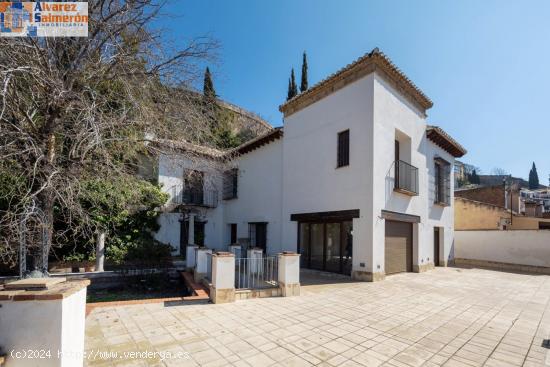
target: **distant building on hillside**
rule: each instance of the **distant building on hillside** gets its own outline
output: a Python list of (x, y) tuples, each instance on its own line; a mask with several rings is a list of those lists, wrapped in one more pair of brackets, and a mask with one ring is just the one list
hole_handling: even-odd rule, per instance
[(532, 190), (526, 189), (521, 189), (520, 196), (521, 196), (520, 207), (520, 212), (524, 212), (529, 215), (538, 216), (543, 216), (547, 212), (550, 217), (550, 187), (545, 189)]
[(465, 165), (463, 162), (456, 160), (455, 163), (454, 170), (454, 174), (455, 188), (459, 188), (460, 187), (466, 182), (467, 178), (467, 174)]

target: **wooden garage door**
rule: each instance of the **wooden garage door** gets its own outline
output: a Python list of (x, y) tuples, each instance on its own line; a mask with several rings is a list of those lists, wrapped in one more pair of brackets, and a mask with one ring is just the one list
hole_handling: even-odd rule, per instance
[(390, 221), (386, 220), (385, 229), (385, 273), (390, 274), (402, 272), (408, 272), (412, 271), (412, 224), (404, 222)]

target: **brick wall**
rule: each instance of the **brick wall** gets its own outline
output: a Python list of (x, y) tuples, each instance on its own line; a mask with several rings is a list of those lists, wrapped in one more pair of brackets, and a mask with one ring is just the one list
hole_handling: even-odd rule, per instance
[[(493, 205), (500, 207), (504, 207), (504, 203), (505, 197), (504, 190), (503, 186), (491, 186), (487, 187), (483, 187), (472, 189), (455, 191), (455, 197), (460, 197), (476, 201)], [(514, 212), (518, 212), (519, 207), (519, 190), (513, 190), (513, 197), (512, 202)], [(508, 207), (510, 198), (508, 196)]]

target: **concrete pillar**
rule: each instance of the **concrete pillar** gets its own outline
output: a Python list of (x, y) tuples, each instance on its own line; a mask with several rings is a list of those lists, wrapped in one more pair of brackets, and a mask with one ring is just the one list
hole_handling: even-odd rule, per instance
[(235, 301), (235, 256), (229, 252), (218, 252), (212, 255), (212, 282), (210, 290), (210, 297), (213, 303), (227, 303)]
[(212, 254), (212, 250), (204, 247), (197, 247), (195, 253), (195, 262), (194, 277), (197, 282), (201, 280), (206, 277), (208, 272), (211, 265), (209, 262)]
[(104, 271), (105, 249), (105, 238), (106, 234), (105, 231), (101, 231), (97, 233), (96, 244), (96, 267), (95, 271), (101, 272)]
[[(41, 366), (46, 367), (77, 366), (83, 366), (83, 360), (85, 329), (86, 289), (91, 281), (87, 280), (66, 282), (61, 278), (61, 282), (50, 285), (42, 289), (35, 289), (25, 288), (24, 284), (16, 290), (0, 290), (0, 345), (6, 354), (6, 366), (11, 367)], [(44, 281), (46, 283), (56, 282), (56, 278), (37, 279), (31, 281), (36, 282)], [(24, 353), (36, 352), (34, 359)], [(51, 354), (40, 357), (39, 351)]]
[(189, 215), (188, 213), (188, 244), (190, 245), (194, 245), (195, 243), (194, 225), (195, 221), (195, 214), (190, 213)]
[(232, 253), (235, 257), (236, 258), (240, 258), (241, 256), (241, 246), (236, 244), (233, 244), (228, 246), (228, 251)]
[(385, 276), (384, 269), (384, 246), (375, 246), (375, 244), (383, 244), (385, 240), (384, 237), (385, 220), (380, 218), (368, 219), (373, 217), (367, 212), (364, 218), (353, 218), (353, 253), (352, 260), (353, 264), (351, 278), (356, 281), (366, 281), (370, 282), (383, 280)]
[(284, 252), (279, 254), (278, 255), (278, 278), (279, 286), (281, 289), (283, 297), (294, 296), (300, 296), (300, 254), (292, 252)]
[(188, 271), (189, 271), (195, 268), (195, 263), (196, 257), (195, 253), (198, 246), (194, 245), (187, 245), (186, 250), (186, 267)]

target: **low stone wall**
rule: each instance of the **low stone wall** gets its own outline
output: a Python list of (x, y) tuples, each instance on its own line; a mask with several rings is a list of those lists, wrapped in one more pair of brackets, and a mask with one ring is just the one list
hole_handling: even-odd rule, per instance
[(126, 285), (130, 279), (156, 273), (164, 273), (169, 274), (171, 278), (176, 279), (180, 277), (178, 270), (174, 268), (169, 268), (165, 269), (149, 269), (141, 271), (137, 270), (125, 273), (112, 271), (96, 272), (83, 273), (59, 274), (52, 274), (51, 277), (63, 277), (71, 280), (82, 279), (90, 280), (91, 284), (88, 288), (90, 290), (100, 290), (120, 287)]
[(455, 231), (454, 242), (454, 250), (455, 264), (488, 267), (506, 270), (550, 274), (550, 231), (544, 230), (475, 230), (473, 231)]
[(498, 262), (494, 261), (478, 260), (455, 258), (454, 264), (458, 266), (472, 267), (485, 268), (511, 272), (532, 273), (550, 275), (550, 267), (542, 267), (526, 265), (514, 264)]

